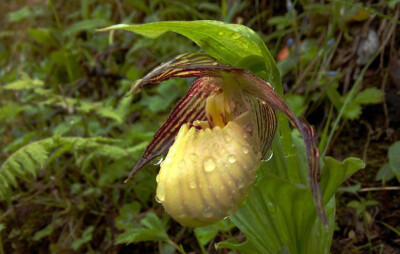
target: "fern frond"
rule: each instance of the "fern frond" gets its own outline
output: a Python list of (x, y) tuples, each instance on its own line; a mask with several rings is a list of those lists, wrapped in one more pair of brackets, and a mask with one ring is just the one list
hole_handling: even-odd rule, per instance
[(108, 157), (112, 159), (117, 160), (129, 155), (130, 154), (127, 150), (115, 145), (120, 140), (98, 137), (93, 138), (73, 137), (62, 137), (58, 136), (41, 140), (28, 144), (19, 149), (10, 156), (7, 159), (0, 168), (0, 199), (5, 197), (6, 193), (13, 187), (18, 187), (18, 178), (27, 181), (31, 178), (36, 178), (38, 170), (43, 169), (46, 165), (66, 152), (71, 151), (89, 150), (93, 154)]

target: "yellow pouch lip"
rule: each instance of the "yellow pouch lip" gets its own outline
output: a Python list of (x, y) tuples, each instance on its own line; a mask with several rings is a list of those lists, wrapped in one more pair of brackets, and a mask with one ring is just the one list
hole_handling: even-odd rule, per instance
[(235, 212), (238, 207), (248, 194), (255, 179), (255, 175), (260, 163), (258, 152), (258, 144), (253, 142), (252, 136), (248, 134), (244, 127), (251, 122), (245, 121), (250, 118), (247, 113), (230, 122), (223, 128), (216, 126), (212, 129), (198, 129), (187, 124), (182, 126), (161, 167), (158, 177), (157, 196), (158, 201), (162, 203), (167, 213), (184, 226), (196, 227), (211, 224)]

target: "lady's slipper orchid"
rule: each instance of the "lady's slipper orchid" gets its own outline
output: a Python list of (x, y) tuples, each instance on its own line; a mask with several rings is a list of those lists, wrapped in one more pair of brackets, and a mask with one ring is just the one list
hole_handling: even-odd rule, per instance
[(293, 125), (298, 128), (306, 144), (309, 168), (309, 180), (317, 212), (327, 226), (319, 183), (319, 171), (318, 150), (315, 145), (314, 132), (309, 125), (297, 119), (283, 99), (275, 92), (270, 84), (242, 69), (222, 64), (205, 54), (197, 53), (180, 55), (158, 67), (132, 85), (131, 92), (138, 92), (145, 85), (180, 77), (198, 77), (184, 98), (181, 99), (172, 111), (166, 122), (158, 131), (146, 149), (141, 159), (131, 173), (129, 179), (145, 165), (157, 156), (168, 153), (161, 165), (160, 173), (157, 177), (157, 191), (156, 198), (173, 218), (183, 225), (196, 227), (213, 223), (233, 213), (248, 194), (255, 179), (256, 172), (270, 145), (276, 132), (277, 122), (276, 109), (287, 115)]

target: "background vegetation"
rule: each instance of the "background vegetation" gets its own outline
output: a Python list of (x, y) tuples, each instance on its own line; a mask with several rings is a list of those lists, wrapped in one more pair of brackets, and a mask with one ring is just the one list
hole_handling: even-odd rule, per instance
[[(214, 243), (229, 239), (244, 240), (244, 235), (227, 219), (213, 226), (194, 230), (182, 227), (168, 217), (154, 198), (158, 165), (148, 165), (126, 185), (123, 181), (142, 153), (147, 143), (166, 118), (172, 106), (187, 90), (191, 80), (173, 80), (166, 85), (147, 90), (134, 97), (124, 98), (131, 83), (162, 62), (180, 53), (198, 51), (193, 42), (174, 34), (166, 34), (156, 41), (130, 33), (97, 33), (95, 29), (119, 23), (145, 23), (153, 21), (211, 19), (247, 25), (259, 33), (278, 62), (288, 102), (297, 115), (308, 120), (319, 134), (321, 153), (332, 156), (340, 160), (352, 156), (362, 158), (368, 166), (347, 180), (337, 198), (337, 220), (331, 253), (396, 253), (400, 248), (400, 211), (399, 207), (400, 151), (400, 102), (399, 1), (301, 1), (295, 2), (273, 1), (179, 1), (165, 0), (143, 1), (98, 1), (92, 0), (70, 1), (28, 1), (0, 2), (0, 95), (0, 253), (58, 252), (171, 253), (182, 247), (187, 252), (215, 252)], [(367, 60), (377, 54), (373, 63)]]

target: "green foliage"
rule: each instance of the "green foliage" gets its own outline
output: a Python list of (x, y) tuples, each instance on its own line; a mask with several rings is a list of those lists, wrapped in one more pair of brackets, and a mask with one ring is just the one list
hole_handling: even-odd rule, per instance
[(158, 218), (154, 213), (147, 213), (145, 218), (144, 218), (139, 222), (145, 227), (139, 228), (133, 228), (118, 236), (117, 243), (128, 243), (144, 241), (169, 241), (168, 235), (161, 222)]
[(206, 253), (204, 246), (210, 242), (213, 239), (220, 233), (222, 233), (225, 237), (230, 238), (230, 236), (226, 234), (230, 232), (235, 226), (228, 218), (226, 218), (212, 225), (200, 227), (194, 229), (195, 236), (203, 253)]
[(75, 240), (72, 244), (72, 249), (76, 251), (77, 250), (84, 244), (89, 242), (91, 241), (93, 236), (93, 232), (95, 229), (95, 227), (94, 226), (90, 226), (86, 228), (81, 237)]
[(356, 214), (359, 215), (365, 212), (367, 207), (370, 206), (375, 206), (379, 204), (377, 201), (373, 200), (371, 200), (361, 199), (361, 202), (356, 200), (354, 200), (350, 201), (347, 205), (348, 207), (355, 208), (356, 210)]
[[(0, 168), (0, 177), (1, 181), (0, 190), (0, 198), (4, 198), (9, 191), (11, 186), (17, 187), (17, 177), (26, 180), (37, 175), (37, 171), (45, 167), (45, 165), (54, 160), (66, 152), (78, 152), (85, 149), (90, 150), (92, 154), (94, 154), (106, 156), (112, 159), (120, 159), (129, 155), (129, 150), (126, 150), (114, 145), (108, 145), (111, 143), (116, 143), (116, 140), (105, 138), (92, 138), (70, 137), (57, 137), (40, 140), (29, 144), (21, 148), (11, 155), (3, 164)], [(49, 151), (53, 151), (57, 149), (52, 155)]]
[[(43, 4), (32, 2), (23, 6), (6, 1), (2, 6), (3, 21), (0, 35), (0, 253), (27, 252), (82, 253), (107, 252), (111, 250), (167, 253), (184, 252), (181, 244), (191, 251), (204, 253), (218, 242), (218, 249), (227, 248), (245, 253), (258, 253), (272, 249), (279, 253), (296, 253), (305, 250), (326, 252), (332, 236), (335, 202), (333, 194), (341, 180), (363, 164), (352, 158), (341, 163), (326, 157), (323, 176), (324, 197), (333, 196), (326, 204), (331, 226), (328, 231), (323, 231), (313, 209), (307, 184), (305, 158), (301, 139), (291, 134), (286, 118), (279, 116), (280, 129), (274, 143), (272, 160), (263, 163), (257, 182), (247, 203), (254, 203), (254, 211), (247, 211), (244, 205), (236, 215), (226, 219), (211, 226), (191, 230), (183, 229), (165, 215), (154, 199), (156, 167), (149, 165), (135, 176), (132, 182), (122, 183), (160, 125), (164, 122), (171, 107), (184, 93), (189, 82), (184, 79), (148, 90), (132, 98), (124, 98), (132, 82), (141, 77), (156, 65), (178, 54), (198, 50), (195, 44), (186, 38), (166, 32), (173, 31), (190, 38), (206, 52), (224, 62), (246, 68), (272, 83), (279, 94), (283, 92), (278, 71), (285, 75), (286, 99), (298, 116), (307, 116), (316, 111), (330, 111), (321, 148), (328, 147), (333, 139), (327, 137), (328, 133), (337, 134), (342, 112), (344, 121), (360, 118), (368, 105), (382, 102), (384, 94), (367, 81), (368, 87), (360, 87), (350, 79), (349, 90), (342, 87), (346, 66), (334, 67), (333, 60), (343, 45), (358, 40), (346, 20), (356, 18), (359, 11), (363, 20), (374, 14), (374, 25), (382, 16), (390, 22), (394, 15), (379, 13), (374, 7), (395, 12), (399, 0), (387, 1), (387, 9), (382, 2), (370, 4), (353, 1), (331, 1), (323, 4), (297, 0), (294, 9), (279, 2), (269, 7), (247, 1), (223, 1), (217, 4), (202, 0), (176, 1), (157, 0), (99, 1), (84, 0), (65, 5), (50, 0)], [(399, 175), (396, 159), (398, 141), (390, 147), (389, 158), (375, 177), (384, 184)], [(150, 38), (125, 33), (98, 33), (95, 29), (117, 23), (136, 23), (145, 25), (123, 25), (118, 28), (131, 30)], [(368, 219), (367, 204), (371, 197), (345, 202), (355, 211), (366, 208), (360, 217)], [(273, 60), (283, 45), (290, 55), (276, 65)], [(351, 193), (358, 192), (361, 183), (339, 189)], [(150, 23), (161, 20), (204, 20), (193, 22)], [(310, 247), (311, 236), (322, 241)], [(397, 228), (381, 223), (398, 235)], [(243, 236), (235, 225), (246, 235), (246, 242), (242, 242)], [(308, 221), (300, 219), (301, 214), (310, 217)], [(265, 48), (264, 41), (270, 48), (272, 54)], [(218, 19), (228, 23), (213, 21), (207, 19)], [(142, 244), (151, 240), (156, 244)], [(337, 200), (342, 207), (344, 200)]]
[(109, 27), (100, 31), (117, 30), (128, 30), (145, 36), (151, 38), (156, 38), (169, 31), (179, 33), (192, 40), (208, 54), (222, 61), (232, 65), (242, 67), (256, 72), (261, 70), (265, 71), (261, 75), (269, 81), (275, 84), (279, 83), (280, 78), (274, 61), (272, 56), (259, 36), (252, 30), (245, 26), (234, 24), (227, 24), (222, 22), (206, 20), (200, 21), (192, 21), (188, 22), (182, 21), (175, 21), (153, 23), (138, 25), (128, 25), (122, 24)]
[[(288, 136), (288, 129), (284, 129), (281, 124), (282, 142), (279, 138), (275, 139), (272, 149), (274, 153), (273, 159), (269, 163), (264, 163), (252, 192), (237, 213), (230, 218), (246, 236), (248, 241), (240, 245), (230, 242), (226, 242), (218, 246), (240, 250), (244, 253), (276, 253), (283, 250), (293, 253), (328, 253), (333, 233), (333, 226), (335, 218), (335, 203), (334, 194), (344, 179), (365, 166), (361, 160), (350, 158), (342, 164), (326, 157), (322, 178), (322, 189), (330, 227), (327, 231), (317, 217), (314, 208), (313, 201), (306, 178), (307, 167), (304, 148), (299, 141), (295, 142), (297, 150), (292, 148), (286, 149), (290, 144), (290, 140), (285, 140)], [(227, 63), (240, 66), (254, 71), (254, 65), (242, 66), (246, 59), (254, 57), (264, 59), (265, 64), (261, 69), (277, 90), (281, 90), (280, 79), (274, 60), (260, 38), (252, 31), (242, 26), (222, 23), (213, 21), (196, 21), (192, 22), (165, 22), (140, 25), (116, 25), (103, 30), (121, 29), (135, 32), (151, 38), (155, 38), (168, 31), (172, 31), (182, 34), (195, 42), (207, 53)], [(296, 161), (296, 168), (289, 167)], [(259, 65), (256, 71), (261, 71)], [(318, 244), (314, 243), (318, 238)]]
[(388, 153), (388, 162), (383, 165), (378, 172), (376, 176), (376, 180), (379, 181), (385, 182), (389, 181), (395, 177), (396, 175), (397, 180), (400, 181), (400, 160), (399, 156), (400, 152), (400, 141), (393, 143), (389, 148)]

